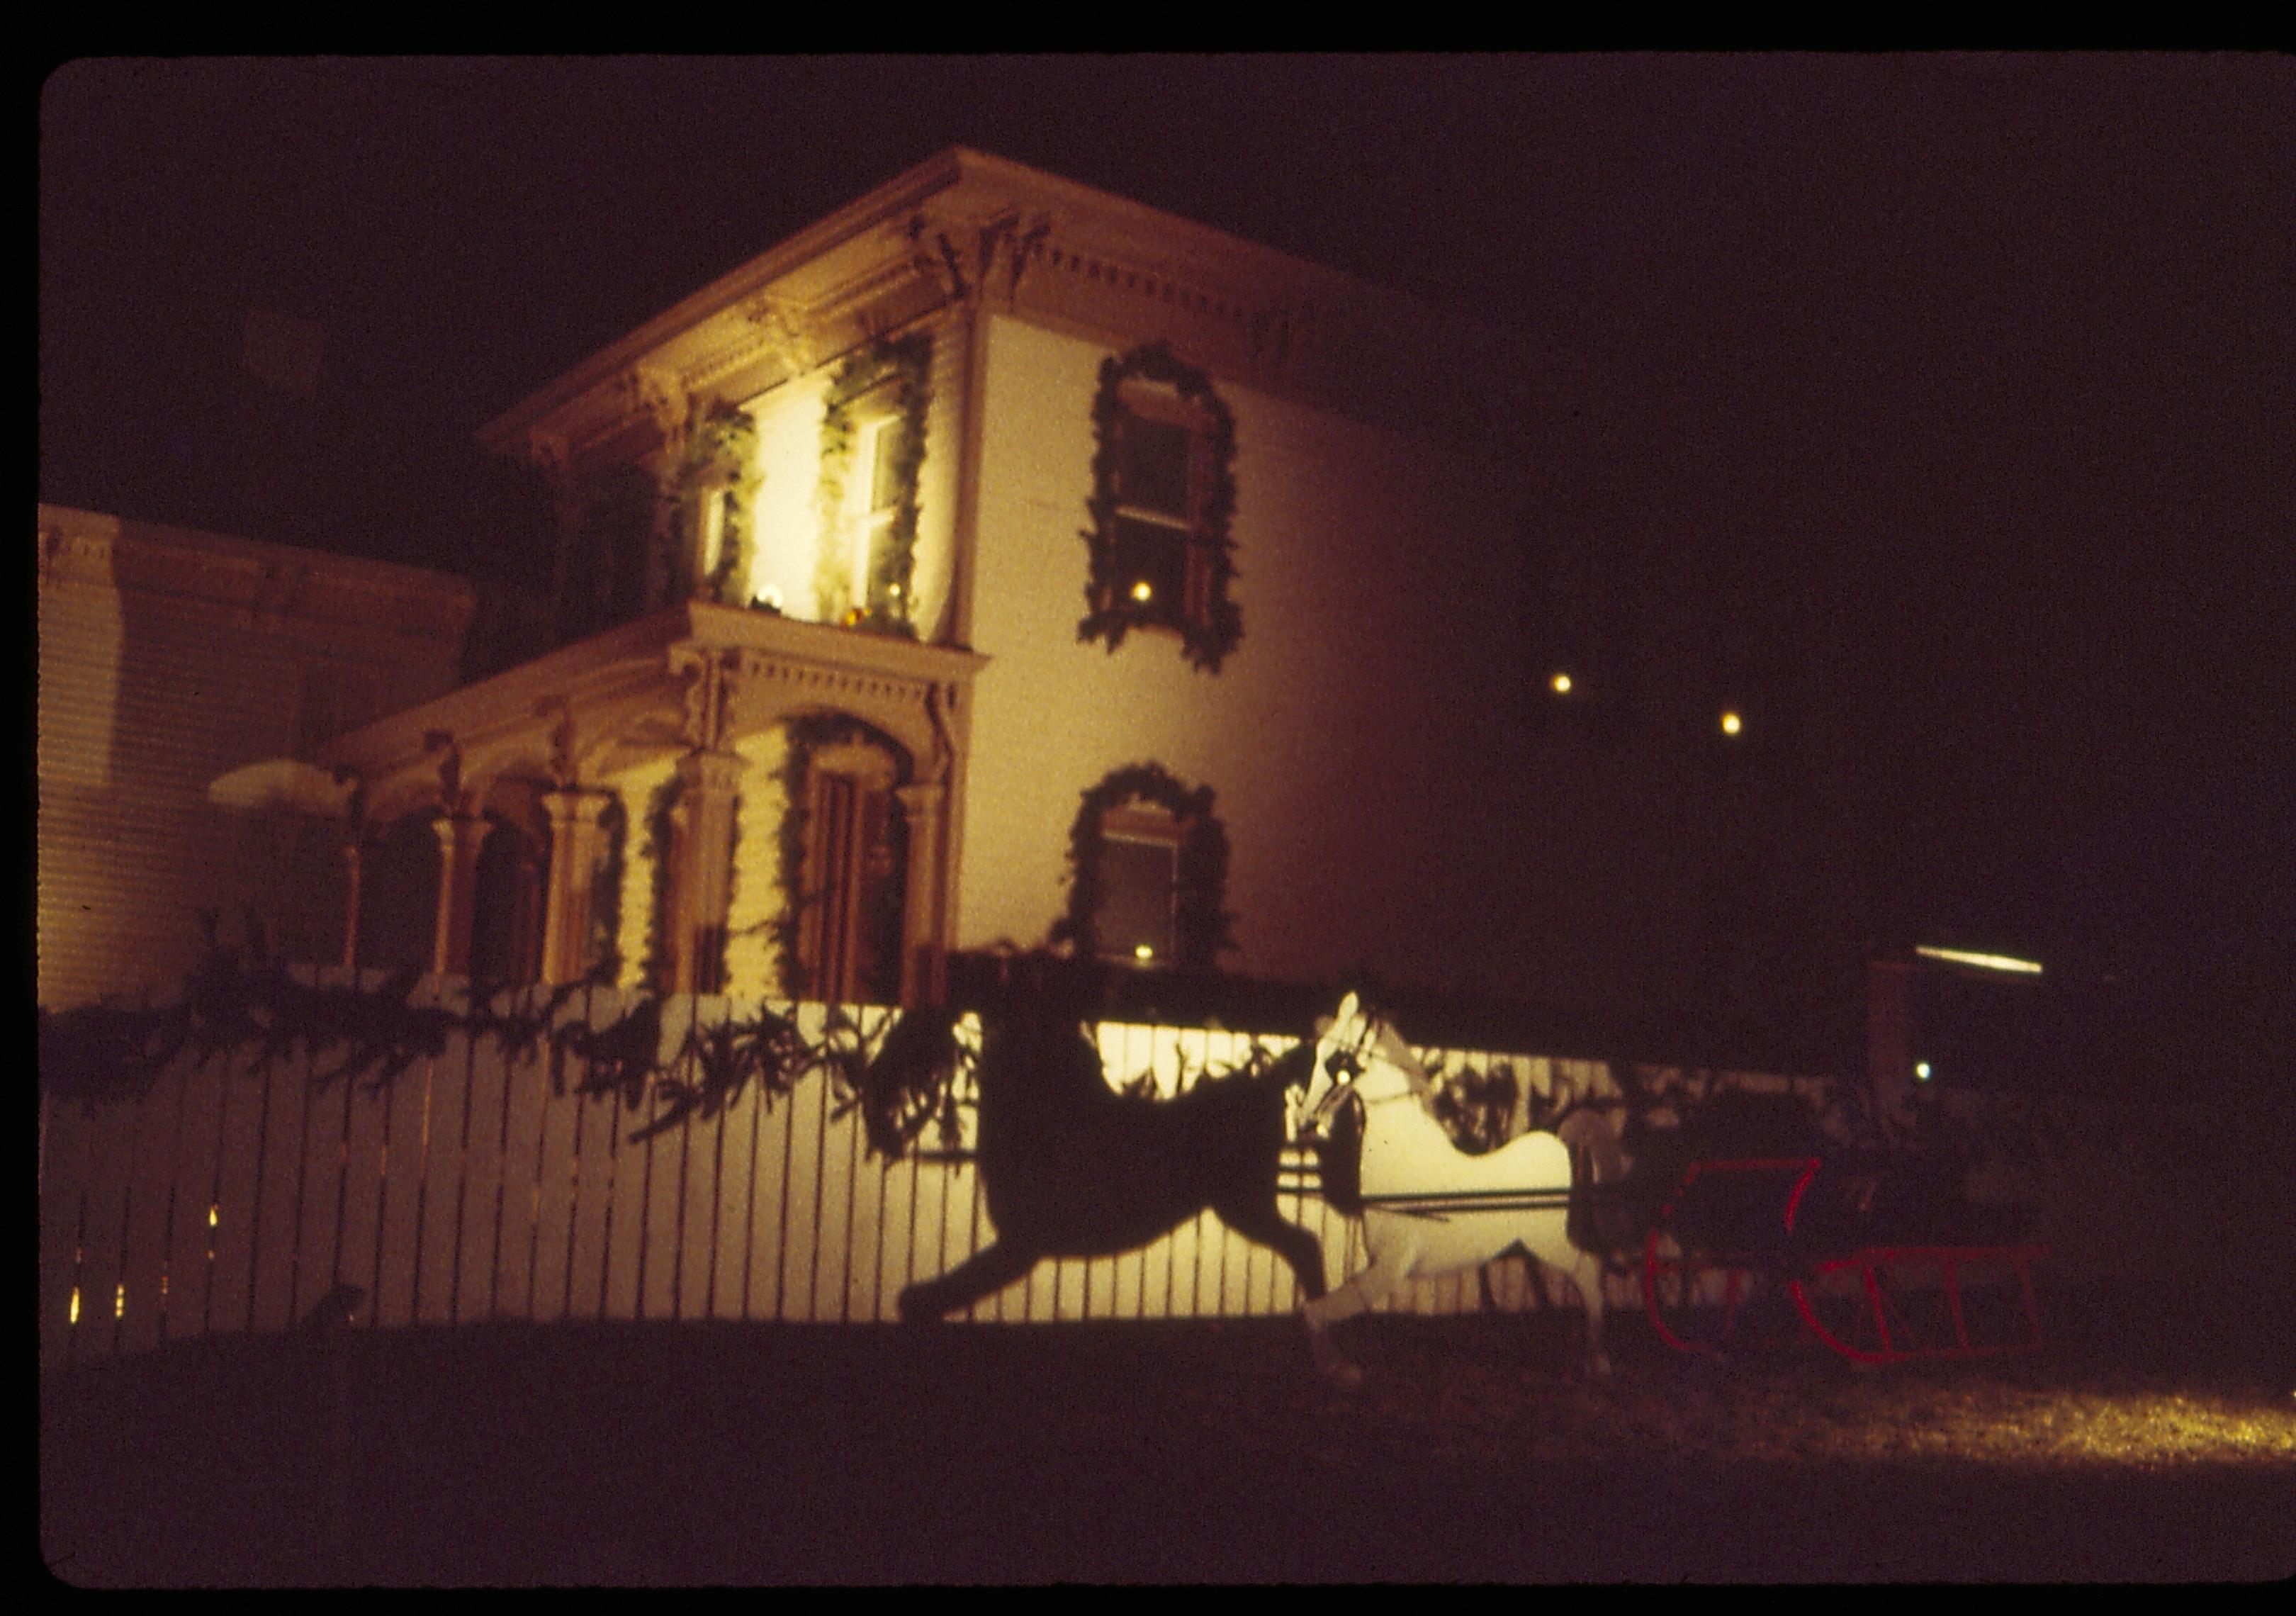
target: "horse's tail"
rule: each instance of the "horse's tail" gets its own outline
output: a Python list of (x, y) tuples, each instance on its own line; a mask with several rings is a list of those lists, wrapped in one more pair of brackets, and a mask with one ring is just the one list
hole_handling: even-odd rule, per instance
[(1599, 1255), (1628, 1248), (1638, 1237), (1633, 1213), (1622, 1193), (1628, 1168), (1613, 1128), (1599, 1111), (1582, 1109), (1575, 1112), (1556, 1128), (1556, 1135), (1569, 1149), (1573, 1169), (1565, 1235), (1577, 1249)]
[(1597, 1184), (1615, 1184), (1627, 1177), (1628, 1166), (1615, 1131), (1603, 1113), (1589, 1107), (1574, 1111), (1556, 1129), (1557, 1136), (1571, 1152), (1574, 1164), (1574, 1182), (1578, 1177), (1576, 1167), (1582, 1160), (1592, 1165), (1591, 1181)]

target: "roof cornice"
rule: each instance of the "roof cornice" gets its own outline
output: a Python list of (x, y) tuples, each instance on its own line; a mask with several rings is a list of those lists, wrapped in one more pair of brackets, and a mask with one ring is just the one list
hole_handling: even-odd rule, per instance
[(1166, 338), (1219, 376), (1376, 418), (1426, 416), (1408, 400), (1442, 392), (1459, 414), (1457, 389), (1495, 349), (1457, 320), (1406, 296), (1136, 201), (984, 153), (953, 147), (823, 219), (645, 324), (488, 423), (480, 439), (489, 449), (561, 463), (582, 460), (636, 421), (650, 418), (663, 442), (706, 400), (735, 398), (824, 363), (862, 341), (953, 305), (979, 300), (996, 311), (1125, 342)]

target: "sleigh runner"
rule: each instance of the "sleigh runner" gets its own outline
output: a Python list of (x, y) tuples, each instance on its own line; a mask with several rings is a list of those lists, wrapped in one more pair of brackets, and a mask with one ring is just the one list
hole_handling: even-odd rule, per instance
[[(1692, 1162), (1643, 1240), (1640, 1272), (1645, 1309), (1656, 1333), (1676, 1351), (1717, 1356), (1811, 1338), (1853, 1362), (1887, 1364), (1923, 1358), (1953, 1358), (2038, 1351), (2044, 1341), (2030, 1272), (2048, 1249), (2035, 1243), (1909, 1243), (1879, 1238), (1833, 1251), (1806, 1214), (1826, 1164), (1810, 1158), (1701, 1160)], [(1718, 1212), (1713, 1190), (1723, 1184), (1756, 1192)]]

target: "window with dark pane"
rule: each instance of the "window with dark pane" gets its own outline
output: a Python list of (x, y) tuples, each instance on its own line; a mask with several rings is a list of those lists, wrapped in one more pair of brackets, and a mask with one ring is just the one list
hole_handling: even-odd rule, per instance
[(1103, 954), (1144, 962), (1168, 962), (1175, 953), (1173, 927), (1179, 847), (1177, 836), (1162, 838), (1110, 836), (1103, 844), (1101, 863), (1102, 903), (1097, 929), (1099, 947)]
[(1123, 420), (1119, 462), (1119, 503), (1128, 509), (1166, 516), (1185, 524), (1190, 518), (1190, 463), (1195, 432), (1178, 422), (1131, 413)]

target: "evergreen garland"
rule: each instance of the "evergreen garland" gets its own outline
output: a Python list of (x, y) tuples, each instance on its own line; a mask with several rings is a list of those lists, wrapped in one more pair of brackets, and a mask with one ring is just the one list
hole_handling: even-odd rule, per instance
[(668, 940), (665, 932), (672, 886), (672, 868), (675, 845), (674, 816), (683, 794), (684, 778), (675, 772), (651, 795), (644, 820), (646, 856), (650, 861), (651, 893), (647, 931), (646, 950), (640, 974), (640, 987), (649, 993), (667, 992), (668, 981)]
[(752, 548), (750, 529), (754, 519), (750, 488), (757, 440), (756, 422), (746, 411), (721, 402), (713, 406), (693, 433), (682, 472), (681, 521), (693, 524), (679, 547), (699, 565), (700, 556), (692, 549), (704, 528), (699, 501), (713, 497), (722, 501), (722, 521), (718, 558), (708, 577), (696, 580), (695, 596), (726, 604), (746, 605)]
[(1190, 790), (1152, 761), (1119, 769), (1084, 793), (1070, 837), (1070, 902), (1067, 915), (1052, 928), (1051, 940), (1071, 942), (1081, 956), (1098, 953), (1096, 921), (1103, 897), (1101, 871), (1105, 847), (1104, 819), (1109, 811), (1132, 802), (1147, 801), (1169, 813), (1183, 829), (1177, 863), (1178, 890), (1175, 927), (1178, 965), (1185, 970), (1211, 971), (1220, 952), (1234, 947), (1228, 925), (1233, 917), (1223, 909), (1229, 850), (1226, 832), (1213, 815), (1214, 792), (1209, 785)]
[(1235, 502), (1234, 420), (1203, 371), (1180, 362), (1160, 340), (1102, 362), (1093, 413), (1095, 447), (1092, 468), (1094, 491), (1086, 507), (1092, 525), (1080, 532), (1088, 547), (1087, 612), (1078, 627), (1079, 644), (1103, 638), (1112, 654), (1132, 627), (1154, 619), (1123, 595), (1115, 574), (1115, 534), (1119, 500), (1121, 424), (1127, 414), (1120, 393), (1125, 382), (1136, 379), (1170, 387), (1202, 417), (1210, 473), (1190, 542), (1205, 552), (1210, 574), (1209, 619), (1201, 623), (1186, 618), (1178, 626), (1188, 662), (1199, 669), (1215, 674), (1242, 637), (1240, 611), (1228, 596), (1234, 573), (1229, 529)]
[(600, 816), (599, 827), (604, 842), (598, 864), (592, 874), (588, 910), (589, 935), (584, 954), (590, 963), (586, 973), (597, 980), (618, 982), (622, 964), (620, 954), (620, 926), (623, 876), (627, 852), (628, 817), (619, 792), (611, 795)]
[[(611, 983), (595, 972), (589, 980), (553, 988), (472, 988), (462, 1005), (415, 1002), (424, 979), (414, 970), (332, 986), (266, 955), (258, 938), (250, 954), (216, 944), (210, 926), (209, 949), (175, 1001), (144, 1009), (104, 1004), (38, 1015), (39, 1081), (51, 1095), (83, 1108), (142, 1100), (173, 1062), (228, 1059), (262, 1077), (282, 1060), (305, 1065), (315, 1088), (344, 1082), (379, 1091), (423, 1061), (445, 1058), (455, 1038), (495, 1044), (507, 1061), (548, 1058), (554, 1093), (567, 1094), (567, 1056), (580, 1062), (579, 1095), (614, 1098), (635, 1112), (651, 1090), (662, 1103), (655, 1117), (628, 1136), (633, 1143), (721, 1112), (754, 1083), (767, 1109), (816, 1070), (829, 1076), (839, 1112), (872, 1102), (871, 1069), (903, 1020), (898, 1017), (873, 1041), (850, 1017), (832, 1007), (818, 1040), (808, 1039), (792, 1015), (760, 1005), (754, 1015), (687, 1029), (676, 1048), (662, 1050), (663, 997), (627, 998), (620, 1018), (596, 1029), (574, 1010), (578, 995)], [(933, 1109), (950, 1143), (971, 1056), (959, 1046), (953, 1070), (937, 1073)], [(913, 1144), (925, 1117), (889, 1130), (870, 1112), (869, 1147), (890, 1160)]]
[[(830, 381), (824, 420), (819, 492), (820, 538), (815, 584), (822, 611), (849, 626), (906, 638), (916, 638), (913, 619), (914, 551), (918, 522), (918, 483), (924, 455), (932, 344), (930, 332), (919, 332), (897, 340), (873, 342), (842, 365)], [(853, 473), (858, 434), (857, 404), (881, 388), (890, 389), (892, 413), (904, 423), (898, 454), (892, 469), (898, 495), (895, 515), (870, 562), (864, 601), (852, 602), (844, 527), (847, 480)]]

